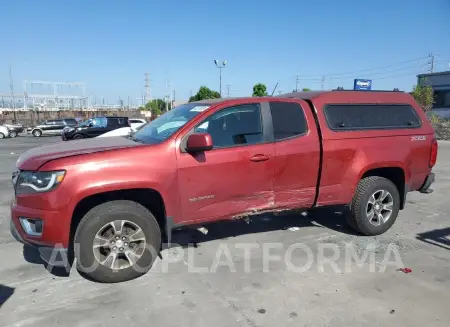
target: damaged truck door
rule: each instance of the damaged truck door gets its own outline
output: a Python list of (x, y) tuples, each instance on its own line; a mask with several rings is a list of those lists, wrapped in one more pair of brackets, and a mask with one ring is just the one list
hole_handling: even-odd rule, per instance
[[(245, 104), (218, 108), (198, 124), (183, 137), (181, 150), (177, 154), (181, 209), (184, 220), (193, 222), (197, 220), (215, 220), (219, 218), (228, 218), (272, 209), (274, 205), (273, 183), (274, 165), (274, 145), (271, 141), (271, 132), (268, 122), (269, 108), (268, 103), (250, 102)], [(210, 151), (189, 152), (183, 149), (183, 144), (191, 134), (207, 132), (212, 138), (213, 147)]]

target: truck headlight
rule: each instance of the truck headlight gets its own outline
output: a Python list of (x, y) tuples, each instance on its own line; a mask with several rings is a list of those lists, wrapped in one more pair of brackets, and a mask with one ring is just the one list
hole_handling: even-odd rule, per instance
[(63, 181), (66, 171), (61, 170), (61, 171), (36, 172), (28, 171), (22, 171), (18, 177), (15, 183), (15, 188), (16, 194), (30, 194), (35, 193), (46, 192), (50, 191), (54, 189)]

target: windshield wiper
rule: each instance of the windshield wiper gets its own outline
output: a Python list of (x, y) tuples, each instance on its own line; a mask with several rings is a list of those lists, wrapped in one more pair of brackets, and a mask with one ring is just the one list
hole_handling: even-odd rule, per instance
[(146, 144), (145, 143), (143, 140), (136, 138), (132, 135), (128, 135), (130, 136), (127, 136), (127, 138), (138, 143)]

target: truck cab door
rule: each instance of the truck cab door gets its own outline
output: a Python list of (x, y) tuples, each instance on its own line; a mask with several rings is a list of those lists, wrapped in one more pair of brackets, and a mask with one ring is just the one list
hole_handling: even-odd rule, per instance
[(316, 195), (320, 163), (320, 149), (319, 136), (314, 117), (307, 103), (303, 101), (289, 100), (281, 101), (270, 101), (270, 109), (272, 121), (273, 135), (275, 147), (275, 154), (274, 163), (275, 171), (274, 184), (275, 204), (277, 208), (283, 208), (287, 209), (298, 208), (310, 208), (314, 203)]
[[(182, 214), (184, 222), (203, 222), (209, 220), (232, 218), (273, 208), (274, 146), (270, 139), (271, 132), (269, 128), (270, 119), (268, 105), (264, 106), (256, 102), (223, 108), (213, 113), (199, 123), (180, 140), (181, 148), (178, 152), (178, 176)], [(214, 146), (212, 150), (192, 154), (183, 150), (183, 144), (190, 134), (205, 132), (211, 135)]]

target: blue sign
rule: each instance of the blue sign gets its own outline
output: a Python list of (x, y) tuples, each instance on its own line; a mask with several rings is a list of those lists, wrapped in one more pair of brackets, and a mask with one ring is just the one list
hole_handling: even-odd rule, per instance
[(354, 79), (354, 90), (371, 90), (372, 86), (372, 80), (362, 79)]

